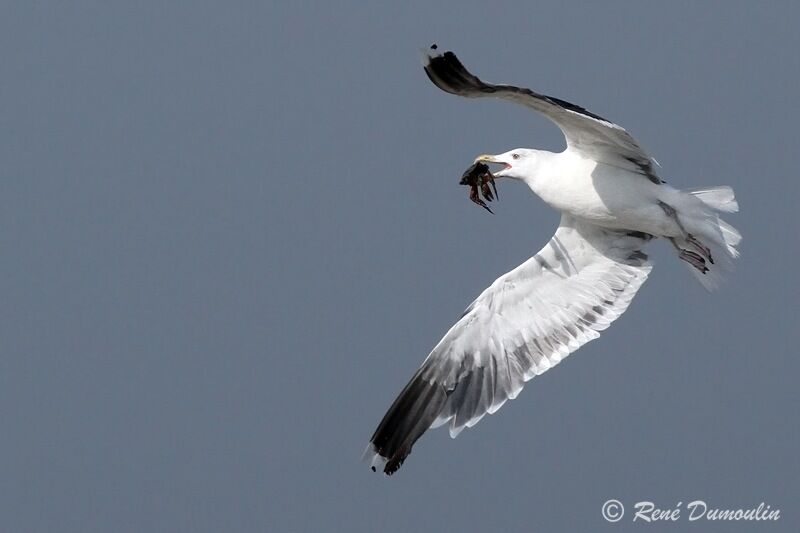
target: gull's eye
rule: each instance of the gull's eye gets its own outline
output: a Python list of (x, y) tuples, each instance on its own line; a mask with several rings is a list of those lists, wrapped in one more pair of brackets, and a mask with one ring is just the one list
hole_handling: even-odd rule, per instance
[(512, 153), (512, 158), (516, 160), (520, 158), (520, 155), (518, 153), (514, 153), (513, 155)]

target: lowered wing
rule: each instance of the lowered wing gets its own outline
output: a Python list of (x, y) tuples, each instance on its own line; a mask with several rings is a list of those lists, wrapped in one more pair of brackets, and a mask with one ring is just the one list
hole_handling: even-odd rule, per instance
[(455, 437), (463, 428), (472, 426), (488, 413), (494, 413), (508, 400), (516, 397), (527, 380), (546, 371), (585, 343), (593, 339), (624, 311), (652, 268), (641, 248), (646, 239), (633, 235), (605, 230), (564, 215), (554, 236), (540, 252), (515, 269), (499, 278), (476, 299), (432, 351), (389, 409), (371, 439), (366, 454), (373, 468), (379, 467), (387, 474), (394, 473), (410, 453), (414, 443), (428, 428), (448, 424), (451, 436)]

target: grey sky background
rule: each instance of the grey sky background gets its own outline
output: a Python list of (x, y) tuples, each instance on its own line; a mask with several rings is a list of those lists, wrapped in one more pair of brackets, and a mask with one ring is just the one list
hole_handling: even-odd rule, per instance
[[(752, 507), (763, 501), (783, 512), (778, 524), (700, 524), (702, 531), (797, 531), (800, 464), (798, 457), (798, 172), (799, 4), (730, 2), (474, 3), (381, 5), (193, 2), (4, 2), (0, 8), (0, 423), (0, 529), (11, 532), (268, 531), (641, 531), (645, 523), (605, 523), (599, 512), (604, 500), (652, 500), (665, 509), (700, 498), (719, 508)], [(537, 251), (551, 236), (559, 217), (519, 183), (501, 183), (495, 217), (471, 204), (457, 178), (477, 154), (522, 146), (561, 149), (561, 133), (545, 119), (500, 101), (465, 101), (439, 92), (425, 77), (417, 54), (432, 41), (457, 52), (471, 70), (491, 81), (517, 83), (582, 105), (625, 126), (661, 161), (663, 177), (678, 187), (729, 184), (736, 189), (743, 212), (727, 218), (745, 235), (737, 271), (719, 293), (706, 294), (662, 241), (649, 246), (657, 266), (627, 313), (599, 339), (527, 385), (520, 397), (453, 441), (442, 429), (425, 435), (397, 476), (373, 475), (358, 459), (382, 414), (434, 344), (484, 286)], [(692, 525), (682, 521), (659, 529), (680, 532)]]

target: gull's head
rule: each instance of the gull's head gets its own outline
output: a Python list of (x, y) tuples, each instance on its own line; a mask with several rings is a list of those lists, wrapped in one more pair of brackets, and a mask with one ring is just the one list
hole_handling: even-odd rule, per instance
[(474, 162), (491, 163), (502, 165), (502, 168), (498, 171), (493, 173), (496, 178), (505, 177), (515, 179), (524, 180), (535, 172), (538, 150), (518, 148), (498, 155), (483, 154), (477, 157)]

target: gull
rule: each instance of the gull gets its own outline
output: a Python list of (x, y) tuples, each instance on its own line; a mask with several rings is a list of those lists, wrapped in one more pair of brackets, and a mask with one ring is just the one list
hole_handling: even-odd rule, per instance
[(471, 427), (519, 394), (525, 382), (549, 369), (605, 329), (624, 312), (653, 267), (642, 247), (656, 237), (669, 240), (680, 258), (708, 291), (717, 288), (723, 272), (731, 269), (741, 237), (738, 231), (718, 217), (718, 212), (734, 212), (739, 209), (732, 189), (727, 186), (680, 190), (667, 185), (658, 174), (655, 162), (629, 133), (620, 126), (575, 104), (516, 86), (489, 84), (470, 73), (452, 52), (439, 53), (435, 44), (424, 58), (424, 69), (430, 80), (442, 91), (468, 98), (493, 97), (511, 101), (543, 114), (560, 128), (566, 140), (566, 150), (557, 153), (520, 147), (498, 155), (479, 155), (474, 162), (499, 164), (502, 168), (493, 177), (523, 181), (543, 201), (561, 213), (560, 224), (551, 240), (531, 258), (495, 281), (477, 297), (434, 348), (388, 410), (370, 440), (365, 456), (374, 472), (379, 469), (389, 476), (398, 470), (425, 430), (447, 424), (453, 439), (466, 427)]

